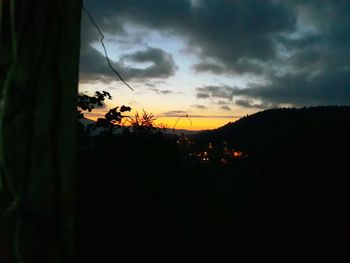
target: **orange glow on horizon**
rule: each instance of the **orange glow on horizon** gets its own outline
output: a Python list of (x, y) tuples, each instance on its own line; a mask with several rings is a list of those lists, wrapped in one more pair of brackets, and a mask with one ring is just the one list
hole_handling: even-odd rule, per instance
[[(208, 116), (206, 117), (193, 117), (189, 116), (189, 118), (183, 117), (178, 120), (178, 117), (156, 117), (155, 124), (158, 125), (165, 125), (169, 129), (173, 129), (176, 123), (175, 129), (182, 129), (198, 131), (200, 130), (215, 129), (220, 127), (230, 122), (234, 122), (239, 118), (229, 117), (231, 116), (223, 117)], [(96, 109), (91, 112), (84, 112), (84, 116), (89, 119), (96, 121), (99, 118), (103, 118), (107, 110), (105, 109)], [(134, 116), (134, 114), (129, 114), (127, 115)], [(176, 125), (177, 119), (178, 121)]]
[[(188, 118), (184, 117), (179, 120), (176, 125), (175, 129), (197, 130), (215, 129), (220, 127), (230, 122), (236, 121), (239, 118), (233, 118), (227, 117), (229, 118), (216, 117), (212, 116), (214, 117), (190, 117), (190, 121)], [(157, 125), (162, 123), (167, 125), (167, 128), (173, 129), (178, 117), (159, 117), (156, 121)]]

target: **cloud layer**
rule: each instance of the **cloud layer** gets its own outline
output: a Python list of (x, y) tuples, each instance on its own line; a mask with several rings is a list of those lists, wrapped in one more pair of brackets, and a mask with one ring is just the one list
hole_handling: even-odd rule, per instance
[[(148, 48), (148, 49), (135, 52), (124, 56), (120, 61), (116, 62), (112, 61), (113, 68), (115, 68), (126, 80), (135, 79), (142, 79), (140, 80), (155, 78), (167, 78), (174, 75), (178, 68), (173, 59), (172, 55), (158, 48)], [(86, 82), (98, 80), (111, 81), (117, 77), (108, 65), (106, 61), (106, 57), (94, 48), (91, 46), (83, 49), (82, 48), (80, 62), (80, 78), (82, 82)], [(148, 62), (152, 64), (144, 68), (140, 68), (128, 66), (123, 62), (128, 61), (142, 64)]]
[[(200, 62), (192, 65), (192, 70), (198, 74), (205, 74), (233, 76), (241, 75), (259, 77), (260, 81), (252, 81), (243, 87), (238, 87), (234, 84), (230, 85), (204, 86), (197, 88), (195, 96), (199, 99), (224, 99), (230, 103), (247, 108), (262, 108), (287, 104), (298, 106), (334, 104), (350, 104), (350, 0), (336, 1), (317, 0), (303, 1), (248, 0), (226, 1), (204, 0), (195, 1), (183, 0), (147, 0), (114, 1), (106, 0), (97, 1), (89, 0), (85, 4), (95, 16), (102, 29), (106, 34), (118, 36), (127, 43), (142, 42), (142, 33), (131, 35), (125, 29), (130, 23), (146, 30), (154, 30), (167, 33), (185, 40), (190, 50), (194, 50)], [(123, 56), (120, 61), (114, 61), (114, 65), (123, 73), (126, 79), (167, 78), (176, 74), (178, 67), (174, 62), (173, 55), (163, 49), (148, 47)], [(104, 57), (90, 45), (99, 40), (91, 25), (84, 28), (82, 41), (81, 76), (82, 80), (90, 81), (98, 78), (108, 80), (114, 75), (106, 65)], [(130, 66), (130, 62), (135, 64), (150, 63), (146, 68)]]

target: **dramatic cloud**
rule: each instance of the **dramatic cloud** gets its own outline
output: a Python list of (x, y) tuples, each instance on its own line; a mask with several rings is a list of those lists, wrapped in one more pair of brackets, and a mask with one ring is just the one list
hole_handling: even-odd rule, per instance
[[(126, 80), (135, 79), (164, 78), (174, 75), (178, 68), (173, 59), (171, 54), (157, 48), (149, 48), (146, 50), (138, 51), (134, 53), (126, 55), (118, 62), (112, 62), (112, 64)], [(105, 80), (110, 81), (118, 77), (116, 75), (108, 65), (104, 56), (98, 51), (92, 47), (88, 48), (84, 48), (81, 52), (80, 69), (81, 81)], [(144, 68), (139, 68), (127, 66), (125, 63), (126, 61), (140, 63), (150, 62), (152, 64)]]
[[(87, 0), (85, 4), (94, 14), (103, 31), (109, 36), (118, 36), (117, 40), (125, 46), (144, 43), (149, 31), (161, 32), (183, 40), (187, 45), (190, 52), (198, 58), (189, 67), (196, 73), (231, 76), (244, 76), (249, 82), (243, 86), (206, 84), (195, 91), (198, 99), (214, 98), (229, 101), (242, 107), (251, 108), (261, 108), (286, 104), (298, 106), (333, 104), (350, 104), (350, 0), (334, 1), (319, 0), (301, 1), (287, 0), (283, 1), (269, 0), (262, 1), (252, 0), (223, 1), (203, 0), (194, 1), (184, 0), (148, 0), (113, 1), (105, 0), (97, 1)], [(144, 45), (142, 50), (124, 51), (120, 61), (114, 61), (114, 65), (124, 74), (126, 79), (168, 78), (175, 75), (177, 68), (171, 51)], [(108, 81), (113, 75), (106, 65), (104, 57), (89, 44), (98, 42), (96, 30), (89, 25), (82, 37), (81, 81), (99, 79)], [(138, 32), (131, 33), (127, 29), (131, 25), (140, 28)], [(136, 66), (148, 63), (146, 68)]]
[[(140, 51), (124, 56), (120, 62), (112, 62), (112, 64), (126, 80), (135, 79), (165, 78), (173, 76), (178, 68), (173, 60), (172, 55), (158, 48), (149, 48), (146, 50)], [(92, 47), (81, 51), (81, 56), (80, 69), (81, 79), (84, 81), (103, 79), (111, 80), (118, 77), (115, 74), (107, 64), (106, 58), (98, 51)], [(139, 63), (150, 62), (153, 64), (145, 68), (138, 68), (125, 65), (124, 61), (129, 61)]]
[(147, 62), (151, 62), (153, 64), (143, 69), (129, 67), (125, 67), (120, 71), (124, 72), (124, 76), (128, 79), (135, 78), (166, 78), (175, 74), (175, 73), (178, 68), (173, 60), (172, 55), (158, 48), (149, 48), (143, 51), (138, 51), (134, 53), (127, 55), (123, 56), (122, 61), (127, 61), (143, 63)]
[(95, 49), (91, 47), (82, 47), (80, 54), (80, 82), (87, 82), (97, 80), (105, 80), (110, 79), (111, 76), (114, 76), (111, 70), (108, 66), (105, 57), (99, 52)]
[[(116, 70), (127, 80), (134, 79), (138, 79), (147, 80), (145, 79), (167, 78), (174, 75), (178, 68), (173, 59), (171, 54), (159, 48), (146, 47), (142, 50), (138, 50), (133, 53), (123, 55), (119, 61), (114, 61), (110, 58), (111, 63)], [(101, 53), (93, 47), (94, 42), (100, 44), (101, 37), (87, 15), (83, 12), (82, 19), (83, 25), (81, 35), (80, 75), (80, 82), (103, 81), (109, 82), (118, 78), (108, 65), (106, 59), (105, 55)], [(119, 34), (118, 42), (124, 41), (124, 44), (129, 44), (137, 42), (141, 42), (140, 37), (130, 36), (125, 30), (121, 17), (101, 9), (97, 8), (94, 13), (96, 20), (104, 34)], [(142, 67), (145, 63), (150, 64), (145, 68)], [(134, 66), (127, 66), (131, 62)], [(108, 41), (107, 36), (104, 40), (104, 42)]]
[(195, 71), (199, 73), (204, 72), (211, 72), (216, 74), (220, 74), (224, 72), (224, 68), (221, 66), (216, 64), (210, 63), (202, 62), (197, 64), (196, 64), (192, 66), (192, 67)]
[[(313, 75), (308, 75), (307, 73), (289, 74), (282, 76), (273, 76), (268, 84), (250, 84), (249, 87), (240, 89), (236, 87), (222, 86), (212, 86), (197, 88), (197, 98), (223, 98), (231, 101), (237, 97), (236, 104), (241, 106), (261, 108), (268, 107), (275, 105), (289, 104), (297, 106), (310, 105), (324, 105), (349, 104), (350, 100), (350, 68), (345, 68), (341, 69), (329, 69), (325, 72), (320, 72)], [(258, 104), (248, 103), (250, 99), (257, 99), (262, 102)], [(242, 97), (247, 99), (241, 100)]]
[(251, 108), (264, 109), (274, 107), (274, 106), (268, 103), (254, 103), (253, 101), (249, 100), (235, 100), (235, 104), (242, 107), (247, 108)]
[[(239, 72), (248, 71), (257, 72), (256, 60), (263, 61), (273, 59), (276, 54), (274, 39), (280, 32), (290, 32), (295, 28), (296, 16), (290, 6), (276, 1), (259, 1), (253, 0), (223, 1), (201, 0), (197, 6), (193, 6), (189, 0), (171, 0), (165, 1), (159, 0), (141, 1), (120, 1), (116, 3), (112, 1), (90, 1), (86, 3), (99, 17), (101, 21), (105, 19), (119, 22), (123, 19), (154, 29), (172, 32), (177, 35), (186, 37), (191, 45), (200, 46), (201, 51), (199, 55), (204, 58), (214, 58), (225, 65), (235, 69)], [(104, 23), (104, 29), (116, 31), (112, 23)], [(122, 27), (118, 26), (119, 31), (123, 32)]]
[(297, 106), (310, 105), (349, 104), (350, 100), (350, 69), (331, 69), (329, 68), (325, 71), (321, 71), (315, 74), (300, 73), (296, 74), (287, 74), (283, 76), (278, 76), (272, 77), (270, 83), (265, 85), (251, 85), (249, 88), (240, 90), (233, 89), (233, 93), (239, 95), (244, 95), (247, 97), (259, 99), (266, 103), (272, 103), (276, 104), (289, 103)]
[(222, 98), (232, 100), (234, 93), (234, 91), (238, 90), (238, 88), (233, 88), (229, 86), (206, 86), (208, 87), (197, 88), (197, 98), (203, 98), (203, 99), (211, 97), (218, 98)]

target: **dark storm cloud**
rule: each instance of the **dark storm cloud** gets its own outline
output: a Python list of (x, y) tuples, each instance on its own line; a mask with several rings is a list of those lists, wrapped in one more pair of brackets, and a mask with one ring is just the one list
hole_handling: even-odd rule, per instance
[(276, 104), (289, 103), (297, 106), (308, 105), (350, 104), (350, 68), (345, 68), (343, 69), (328, 69), (325, 71), (321, 71), (314, 75), (310, 75), (306, 73), (293, 74), (289, 74), (279, 77), (271, 77), (271, 84), (261, 85), (251, 85), (249, 88), (240, 90), (239, 94), (252, 98), (256, 98), (268, 103), (268, 102)]
[[(96, 1), (88, 0), (85, 5), (93, 10), (105, 31), (113, 34), (117, 32), (120, 37), (126, 37), (125, 24), (132, 23), (150, 29), (159, 30), (185, 39), (192, 50), (196, 50), (201, 61), (192, 67), (197, 72), (239, 74), (250, 74), (263, 76), (266, 84), (251, 83), (244, 89), (226, 86), (214, 86), (197, 89), (197, 98), (208, 98), (212, 97), (232, 100), (235, 96), (236, 103), (244, 107), (261, 107), (286, 103), (297, 105), (332, 104), (349, 104), (350, 74), (350, 0), (334, 1), (317, 0), (303, 1), (248, 0), (226, 1), (204, 0), (198, 1), (198, 5), (194, 6), (187, 0), (165, 0)], [(142, 78), (147, 76), (137, 70), (128, 69), (126, 73)], [(165, 77), (174, 74), (173, 64), (169, 63), (164, 75), (159, 75)], [(90, 72), (99, 75), (105, 75), (104, 71), (96, 69), (96, 65), (90, 65)], [(207, 63), (213, 60), (217, 63)]]
[(270, 108), (275, 106), (268, 103), (254, 103), (253, 101), (249, 100), (241, 100), (237, 99), (239, 100), (235, 100), (235, 104), (244, 108), (250, 108), (265, 109)]
[[(225, 65), (231, 71), (236, 69), (240, 73), (252, 71), (257, 72), (256, 65), (250, 61), (271, 59), (275, 56), (275, 52), (273, 36), (278, 33), (293, 30), (295, 23), (295, 15), (290, 9), (288, 5), (283, 5), (275, 1), (269, 0), (264, 1), (250, 0), (224, 1), (201, 0), (198, 7), (193, 7), (189, 0), (154, 0), (144, 1), (140, 0), (122, 1), (89, 1), (85, 5), (95, 11), (97, 15), (105, 18), (112, 17), (115, 21), (117, 17), (154, 29), (166, 31), (187, 38), (191, 45), (200, 46), (202, 58), (214, 58)], [(107, 22), (104, 29), (109, 30)], [(111, 29), (115, 30), (112, 25)]]
[[(276, 67), (267, 71), (262, 71), (265, 75), (266, 84), (251, 83), (244, 89), (224, 86), (199, 88), (196, 93), (202, 98), (225, 98), (229, 101), (236, 97), (235, 103), (240, 106), (250, 108), (266, 108), (286, 104), (298, 106), (312, 105), (349, 104), (350, 98), (350, 1), (301, 1), (296, 3), (292, 10), (302, 10), (304, 20), (312, 26), (312, 30), (298, 32), (293, 36), (286, 34), (276, 35), (275, 41), (282, 49), (285, 57), (273, 59), (263, 65), (263, 67)], [(260, 103), (252, 102), (252, 100), (261, 102)]]
[[(311, 76), (306, 73), (290, 74), (272, 77), (269, 84), (250, 84), (248, 88), (240, 89), (236, 87), (222, 86), (211, 86), (198, 88), (197, 98), (199, 93), (200, 94), (213, 98), (224, 98), (228, 100), (238, 97), (236, 104), (244, 107), (267, 108), (273, 105), (290, 104), (297, 106), (310, 105), (322, 105), (349, 104), (350, 100), (350, 68), (344, 68), (342, 69), (328, 69), (327, 72), (320, 72)], [(262, 102), (259, 104), (251, 104), (250, 99), (256, 99)], [(240, 100), (241, 97), (246, 98), (245, 100)]]
[[(139, 51), (124, 56), (120, 62), (112, 62), (113, 66), (121, 73), (126, 80), (135, 79), (164, 78), (174, 75), (178, 68), (173, 59), (171, 54), (157, 48), (149, 48), (146, 50)], [(118, 78), (113, 71), (109, 68), (106, 62), (106, 58), (98, 51), (92, 47), (86, 47), (81, 50), (80, 69), (80, 78), (82, 82), (94, 81), (95, 80), (110, 81)], [(153, 64), (145, 68), (138, 68), (126, 66), (124, 61), (129, 61), (137, 63), (149, 62)]]
[(216, 74), (220, 74), (224, 72), (224, 68), (221, 66), (216, 64), (210, 63), (202, 62), (197, 64), (196, 64), (192, 66), (192, 69), (196, 72), (200, 73), (205, 72), (211, 72)]
[(80, 54), (80, 82), (87, 82), (99, 80), (106, 81), (110, 80), (114, 76), (111, 70), (108, 66), (105, 58), (102, 54), (92, 47), (82, 47)]
[[(173, 59), (172, 55), (158, 48), (147, 47), (147, 50), (141, 50), (131, 54), (124, 55), (120, 61), (111, 61), (113, 66), (126, 80), (135, 79), (162, 78), (173, 76), (178, 68)], [(83, 11), (82, 19), (81, 42), (80, 71), (80, 79), (82, 82), (95, 81), (104, 81), (109, 82), (118, 78), (108, 66), (105, 56), (95, 49), (91, 44), (98, 42), (100, 46), (101, 35), (97, 31), (89, 17)], [(105, 35), (109, 35), (118, 34), (119, 37), (118, 42), (125, 40), (127, 45), (129, 41), (140, 42), (139, 36), (136, 37), (128, 35), (124, 28), (123, 19), (113, 12), (103, 9), (97, 8), (92, 11), (94, 18)], [(149, 62), (153, 64), (145, 68), (141, 68), (129, 67), (124, 64), (124, 60), (139, 63)], [(108, 41), (107, 36), (103, 41)]]
[(238, 90), (238, 88), (233, 88), (229, 86), (207, 86), (205, 87), (197, 88), (197, 98), (207, 98), (211, 97), (216, 98), (221, 98), (225, 99), (232, 100), (234, 93), (234, 91)]
[(143, 69), (127, 67), (123, 69), (126, 79), (137, 78), (166, 78), (174, 75), (178, 67), (175, 63), (173, 59), (172, 55), (158, 48), (148, 48), (147, 50), (134, 52), (135, 53), (123, 56), (122, 61), (141, 62), (139, 63), (150, 62), (153, 64)]

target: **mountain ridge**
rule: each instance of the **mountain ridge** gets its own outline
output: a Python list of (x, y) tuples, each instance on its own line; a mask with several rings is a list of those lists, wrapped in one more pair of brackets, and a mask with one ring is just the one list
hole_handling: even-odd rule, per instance
[(350, 132), (350, 106), (318, 106), (320, 107), (289, 108), (271, 109), (262, 111), (242, 118), (233, 123), (229, 123), (216, 129), (195, 134), (193, 138), (201, 144), (212, 142), (219, 143), (222, 141), (227, 141), (240, 150), (246, 151), (256, 156), (275, 156), (279, 154), (307, 154), (311, 152), (316, 153), (319, 151), (346, 152), (346, 148), (350, 146), (348, 135)]

